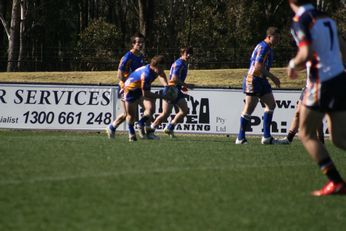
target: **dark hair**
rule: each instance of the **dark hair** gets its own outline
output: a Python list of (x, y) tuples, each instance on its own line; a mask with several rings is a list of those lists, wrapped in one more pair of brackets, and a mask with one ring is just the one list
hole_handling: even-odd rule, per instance
[(136, 38), (140, 38), (144, 39), (144, 35), (138, 32), (137, 32), (131, 36), (131, 42), (132, 44), (136, 42)]
[(298, 6), (300, 6), (306, 4), (312, 3), (315, 1), (309, 0), (289, 0), (290, 2)]
[(273, 36), (279, 34), (280, 34), (280, 32), (278, 28), (276, 27), (271, 26), (271, 27), (268, 28), (266, 32), (266, 36)]
[(183, 55), (185, 51), (188, 55), (189, 54), (193, 55), (193, 48), (191, 47), (186, 46), (188, 47), (182, 47), (180, 50), (180, 54)]
[(158, 67), (157, 66), (165, 63), (165, 60), (163, 55), (157, 55), (153, 57), (150, 62), (150, 65), (154, 67)]

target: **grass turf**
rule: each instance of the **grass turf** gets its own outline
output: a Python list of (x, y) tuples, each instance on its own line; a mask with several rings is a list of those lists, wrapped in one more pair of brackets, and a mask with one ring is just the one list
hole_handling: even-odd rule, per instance
[[(95, 84), (112, 85), (117, 83), (116, 75), (116, 71), (105, 71), (101, 72), (0, 72), (0, 82), (13, 82), (36, 83), (63, 83), (86, 84)], [(189, 70), (186, 82), (194, 84), (199, 87), (241, 88), (243, 77), (247, 73), (247, 69), (214, 69), (212, 70)], [(305, 72), (300, 72), (298, 80), (288, 80), (285, 68), (272, 68), (271, 72), (281, 79), (281, 88), (288, 88), (301, 89), (305, 84)], [(159, 86), (161, 85), (158, 79), (152, 84)], [(167, 70), (165, 75), (169, 76), (169, 71)], [(275, 88), (274, 83), (271, 87)]]
[[(108, 140), (104, 134), (91, 133), (11, 131), (0, 131), (0, 230), (158, 230), (324, 230), (342, 230), (346, 223), (345, 197), (336, 196), (320, 198), (309, 196), (310, 191), (320, 187), (325, 183), (325, 179), (307, 155), (299, 140), (288, 146), (262, 146), (259, 138), (249, 138), (250, 145), (234, 145), (234, 137), (228, 138), (224, 136), (180, 136), (176, 140), (172, 140), (162, 134), (160, 141), (141, 140), (132, 144), (128, 143), (126, 135), (122, 135), (113, 140)], [(327, 146), (342, 174), (346, 166), (346, 155), (327, 142)]]

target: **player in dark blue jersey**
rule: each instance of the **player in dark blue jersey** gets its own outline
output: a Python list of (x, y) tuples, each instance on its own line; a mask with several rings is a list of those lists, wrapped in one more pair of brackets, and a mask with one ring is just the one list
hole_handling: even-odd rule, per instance
[(292, 21), (291, 30), (292, 34), (295, 39), (299, 49), (295, 57), (290, 61), (287, 69), (289, 78), (293, 79), (297, 78), (297, 71), (307, 68), (307, 85), (301, 105), (300, 112), (300, 121), (299, 128), (301, 140), (305, 148), (310, 155), (318, 164), (323, 174), (327, 176), (328, 182), (323, 188), (312, 192), (313, 196), (323, 196), (337, 194), (346, 194), (346, 185), (335, 166), (325, 146), (320, 143), (316, 134), (316, 130), (320, 125), (322, 120), (326, 115), (328, 122), (328, 127), (332, 141), (337, 147), (346, 150), (346, 92), (345, 88), (346, 84), (346, 75), (343, 64), (342, 56), (346, 57), (346, 50), (341, 48), (339, 38), (335, 21), (323, 13), (316, 10), (309, 0), (289, 0), (289, 4), (295, 15)]
[[(165, 128), (164, 132), (174, 138), (174, 129), (177, 123), (181, 122), (188, 112), (188, 108), (187, 103), (185, 99), (187, 89), (193, 87), (193, 85), (185, 83), (185, 80), (187, 76), (188, 68), (188, 61), (193, 53), (193, 47), (184, 47), (180, 49), (180, 58), (175, 61), (172, 65), (170, 70), (169, 83), (169, 88), (176, 88), (178, 93), (176, 98), (174, 100), (168, 99), (163, 101), (163, 106), (162, 104), (163, 109), (162, 113), (155, 119), (151, 126), (153, 132), (162, 122), (166, 120), (171, 113), (174, 104), (179, 110), (178, 112)], [(164, 92), (169, 89), (165, 87)]]
[(276, 139), (271, 136), (270, 130), (275, 103), (274, 97), (272, 93), (272, 89), (267, 78), (271, 79), (277, 87), (280, 87), (280, 80), (274, 75), (270, 71), (272, 63), (273, 57), (272, 47), (279, 41), (279, 30), (275, 27), (268, 27), (266, 34), (266, 38), (256, 46), (251, 56), (250, 65), (247, 76), (243, 79), (243, 91), (246, 95), (244, 108), (241, 114), (240, 123), (240, 129), (235, 144), (247, 144), (245, 133), (247, 126), (250, 124), (251, 116), (257, 105), (259, 100), (265, 105), (265, 110), (263, 118), (263, 127), (264, 133), (261, 142), (263, 144), (280, 144), (284, 142)]
[(168, 85), (166, 76), (163, 69), (164, 67), (164, 56), (158, 55), (151, 59), (151, 63), (135, 70), (128, 78), (125, 82), (124, 87), (124, 96), (125, 106), (127, 113), (127, 117), (126, 119), (128, 123), (129, 137), (130, 142), (137, 140), (134, 128), (134, 124), (136, 116), (138, 109), (138, 105), (143, 99), (144, 109), (145, 107), (144, 115), (138, 123), (144, 124), (146, 120), (150, 120), (155, 107), (155, 99), (164, 97), (158, 93), (153, 93), (150, 91), (152, 82), (158, 77), (163, 86), (167, 86)]
[[(144, 36), (139, 33), (135, 33), (131, 38), (131, 42), (132, 46), (131, 50), (126, 53), (121, 59), (118, 68), (117, 77), (119, 81), (119, 92), (118, 96), (122, 98), (124, 83), (130, 74), (140, 67), (144, 65), (144, 56), (142, 52), (144, 41)], [(127, 113), (126, 113), (124, 100), (121, 101), (123, 113), (118, 116), (106, 129), (107, 134), (109, 138), (115, 138), (115, 132), (118, 126), (126, 120)]]

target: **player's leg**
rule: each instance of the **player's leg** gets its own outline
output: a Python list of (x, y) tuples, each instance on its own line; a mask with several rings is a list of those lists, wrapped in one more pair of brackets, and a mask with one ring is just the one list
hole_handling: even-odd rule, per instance
[(247, 94), (245, 98), (245, 102), (244, 107), (241, 114), (240, 119), (240, 127), (238, 135), (235, 143), (238, 144), (242, 144), (247, 143), (246, 137), (245, 135), (246, 129), (249, 125), (251, 121), (251, 115), (255, 109), (257, 105), (258, 101), (258, 99), (256, 96)]
[(126, 119), (127, 114), (126, 112), (125, 101), (123, 99), (119, 102), (121, 102), (121, 106), (123, 110), (123, 112), (119, 115), (117, 117), (114, 121), (107, 126), (106, 131), (109, 139), (115, 138), (115, 134), (116, 130), (120, 124), (124, 122)]
[(271, 124), (275, 107), (276, 106), (274, 97), (272, 93), (271, 92), (264, 95), (260, 98), (261, 101), (265, 106), (263, 118), (263, 132), (262, 143), (268, 144), (267, 139), (269, 142), (269, 144), (272, 143), (272, 138), (270, 128), (271, 130)]
[[(152, 117), (155, 112), (155, 105), (156, 99), (145, 99), (144, 98), (143, 103), (145, 109), (143, 117), (138, 121), (138, 124), (140, 128), (140, 134), (143, 135), (145, 135), (141, 138), (154, 139), (156, 140), (160, 138), (154, 134), (154, 130), (151, 129), (150, 125), (153, 117)], [(145, 132), (143, 134), (143, 128), (145, 128)]]
[(346, 111), (342, 111), (338, 112), (334, 112), (327, 115), (328, 127), (330, 134), (331, 139), (334, 145), (339, 148), (345, 150), (346, 150), (346, 119), (345, 121), (346, 115)]
[(291, 122), (290, 126), (289, 131), (286, 138), (290, 143), (292, 142), (295, 136), (298, 131), (299, 125), (299, 119), (300, 109), (301, 101), (299, 100), (296, 105), (296, 108), (294, 116), (291, 121)]
[(163, 121), (165, 121), (171, 113), (173, 106), (174, 105), (169, 103), (165, 100), (163, 100), (162, 103), (162, 111), (159, 115), (151, 125), (151, 127), (154, 131)]
[(125, 102), (126, 112), (127, 110), (127, 115), (126, 119), (128, 124), (129, 140), (130, 142), (134, 141), (138, 141), (137, 140), (135, 132), (134, 125), (136, 119), (136, 115), (138, 111), (138, 101), (140, 100), (136, 100), (132, 102), (127, 101)]
[[(344, 182), (336, 168), (328, 152), (323, 144), (319, 140), (316, 132), (319, 127), (322, 120), (323, 120), (324, 114), (320, 112), (312, 110), (302, 105), (300, 111), (300, 124), (299, 128), (300, 136), (302, 142), (305, 148), (314, 161), (318, 164), (323, 174), (325, 174), (329, 180), (329, 183), (319, 190), (312, 192), (313, 195), (318, 196), (328, 195), (336, 193), (344, 188)], [(334, 121), (336, 117), (330, 117), (330, 123), (331, 127), (341, 126), (342, 124), (337, 125)], [(336, 138), (340, 135), (346, 135), (340, 131), (336, 131)]]
[(148, 122), (150, 123), (152, 115), (154, 109), (154, 103), (149, 99), (143, 98), (140, 103), (143, 107), (144, 108), (144, 112), (142, 117), (138, 122), (139, 130), (139, 134), (141, 138), (145, 138), (146, 137), (145, 132), (145, 126)]
[(182, 122), (184, 117), (187, 115), (188, 111), (188, 107), (185, 98), (180, 98), (176, 104), (179, 110), (177, 114), (175, 116), (168, 124), (164, 130), (164, 132), (172, 137), (174, 137), (174, 131), (176, 124)]

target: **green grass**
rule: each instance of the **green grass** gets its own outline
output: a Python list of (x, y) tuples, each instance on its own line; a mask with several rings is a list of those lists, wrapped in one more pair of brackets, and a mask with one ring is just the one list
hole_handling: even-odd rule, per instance
[[(44, 83), (69, 83), (98, 84), (111, 85), (117, 83), (116, 76), (116, 71), (106, 71), (102, 72), (16, 72), (12, 73), (6, 72), (0, 73), (0, 82), (16, 82), (35, 83), (39, 82)], [(242, 82), (243, 76), (247, 73), (247, 69), (215, 69), (213, 70), (190, 70), (186, 82), (194, 84), (201, 87), (219, 87), (226, 88), (224, 87), (240, 88)], [(285, 68), (272, 68), (271, 71), (278, 77), (279, 77), (282, 83), (280, 88), (292, 88), (299, 89), (303, 87), (305, 83), (304, 72), (301, 72), (299, 79), (293, 81), (288, 79), (287, 77)], [(160, 85), (159, 81), (155, 81), (153, 85)], [(166, 71), (167, 77), (170, 71)], [(275, 87), (273, 83), (273, 87)]]
[[(337, 196), (321, 198), (314, 198), (308, 194), (312, 190), (321, 187), (326, 181), (315, 164), (310, 160), (299, 140), (288, 146), (261, 146), (258, 138), (250, 138), (250, 144), (245, 146), (233, 144), (235, 137), (192, 135), (180, 136), (174, 141), (161, 134), (161, 141), (142, 140), (129, 145), (126, 135), (122, 135), (113, 140), (108, 140), (104, 134), (93, 133), (10, 131), (0, 131), (0, 230), (142, 230), (178, 230), (212, 230), (343, 230), (346, 225), (346, 197)], [(327, 142), (327, 147), (333, 153), (333, 157), (342, 174), (346, 174), (346, 155)]]

